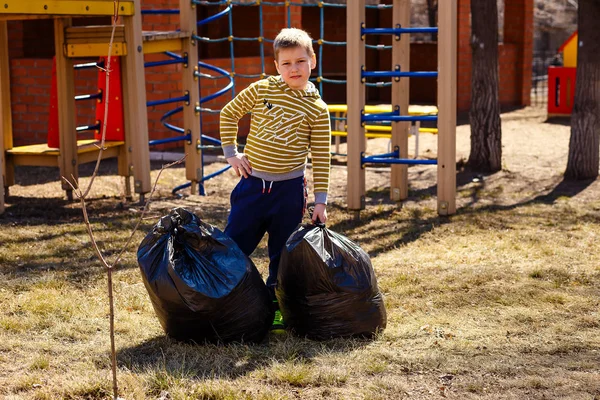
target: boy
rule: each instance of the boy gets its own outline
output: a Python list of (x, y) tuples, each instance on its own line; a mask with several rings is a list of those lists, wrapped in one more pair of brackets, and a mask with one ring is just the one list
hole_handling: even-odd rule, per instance
[[(237, 175), (242, 177), (231, 195), (231, 210), (225, 231), (238, 245), (246, 255), (251, 255), (267, 231), (268, 235), (269, 273), (266, 283), (275, 302), (274, 291), (276, 284), (278, 266), (281, 252), (288, 238), (302, 220), (306, 207), (306, 182), (304, 174), (309, 148), (312, 156), (315, 204), (312, 220), (325, 223), (327, 219), (326, 209), (330, 164), (330, 119), (327, 105), (322, 101), (316, 88), (309, 80), (311, 71), (317, 65), (311, 37), (304, 30), (289, 28), (281, 31), (274, 40), (274, 62), (279, 75), (255, 82), (241, 92), (223, 108), (220, 114), (220, 134), (225, 157)], [(251, 125), (244, 153), (238, 153), (236, 141), (239, 121), (247, 112), (252, 112)]]

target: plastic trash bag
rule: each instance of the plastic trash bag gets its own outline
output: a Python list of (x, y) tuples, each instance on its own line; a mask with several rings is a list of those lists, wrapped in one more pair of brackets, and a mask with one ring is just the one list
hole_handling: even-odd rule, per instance
[(230, 342), (234, 341), (259, 342), (264, 338), (273, 321), (272, 303), (267, 288), (254, 264), (227, 235), (215, 227), (203, 222), (194, 214), (182, 208), (177, 208), (162, 218), (140, 244), (137, 255), (142, 277), (157, 316), (166, 334), (178, 340), (198, 342)]
[(322, 224), (314, 225), (300, 225), (288, 240), (283, 250), (278, 272), (278, 282), (276, 293), (285, 323), (298, 334), (312, 339), (323, 340), (335, 337), (371, 337), (379, 330), (383, 330), (386, 325), (386, 314), (383, 298), (378, 288), (376, 277), (369, 256), (359, 246), (344, 236), (329, 230)]

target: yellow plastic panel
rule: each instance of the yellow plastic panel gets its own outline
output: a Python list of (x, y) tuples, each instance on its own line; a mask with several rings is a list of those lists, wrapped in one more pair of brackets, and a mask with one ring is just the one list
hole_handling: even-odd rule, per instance
[[(97, 57), (106, 56), (108, 52), (108, 43), (89, 43), (85, 44), (70, 44), (65, 47), (66, 52), (65, 56), (71, 58), (84, 57)], [(127, 54), (127, 51), (125, 43), (113, 43), (111, 51), (111, 56), (123, 56)]]
[[(115, 12), (114, 7), (115, 2), (112, 0), (65, 0), (2, 0), (0, 7), (0, 14), (50, 15), (71, 15), (94, 16), (114, 15)], [(119, 3), (119, 15), (134, 15), (135, 13), (133, 2), (121, 0)]]

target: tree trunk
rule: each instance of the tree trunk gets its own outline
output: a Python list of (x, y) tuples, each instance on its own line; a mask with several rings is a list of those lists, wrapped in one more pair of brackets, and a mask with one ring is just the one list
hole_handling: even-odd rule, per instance
[(498, 89), (498, 13), (496, 0), (471, 0), (471, 8), (472, 30), (471, 37), (472, 55), (472, 83), (470, 116), (471, 134), (471, 148), (467, 166), (473, 170), (483, 172), (495, 172), (501, 170), (501, 158), (502, 157), (500, 111)]
[[(438, 26), (437, 22), (438, 2), (438, 1), (439, 0), (427, 0), (428, 18), (428, 22), (430, 27)], [(431, 41), (436, 42), (437, 40), (437, 34), (433, 33), (431, 35)]]
[(580, 0), (578, 6), (578, 40), (577, 73), (574, 104), (571, 119), (571, 132), (567, 167), (565, 173), (565, 179), (581, 180), (594, 179), (598, 176), (599, 162), (600, 112), (600, 31), (596, 25), (600, 19), (600, 0)]

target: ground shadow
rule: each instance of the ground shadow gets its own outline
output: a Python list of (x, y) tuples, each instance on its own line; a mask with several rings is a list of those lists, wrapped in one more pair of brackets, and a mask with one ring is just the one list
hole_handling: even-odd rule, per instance
[(133, 371), (160, 371), (177, 377), (183, 373), (188, 378), (201, 378), (234, 379), (258, 369), (267, 367), (279, 363), (300, 363), (310, 365), (316, 357), (333, 353), (348, 353), (365, 347), (372, 343), (373, 339), (340, 338), (323, 341), (315, 341), (295, 336), (289, 332), (284, 333), (269, 333), (262, 343), (201, 344), (192, 344), (175, 341), (167, 336), (156, 337), (137, 345), (120, 349), (117, 354), (117, 361), (119, 365)]
[[(18, 166), (15, 166), (14, 176), (15, 178), (15, 184), (23, 186), (31, 186), (56, 182), (57, 186), (57, 195), (64, 194), (61, 188), (61, 179), (59, 167)], [(118, 176), (118, 166), (116, 158), (102, 160), (98, 170), (98, 176)], [(90, 177), (93, 173), (96, 166), (94, 162), (79, 165), (78, 173), (80, 177)], [(149, 167), (154, 171), (159, 170), (166, 164), (170, 164), (170, 161), (160, 161), (152, 160)], [(174, 165), (170, 168), (184, 168), (186, 164), (183, 163)]]
[(572, 118), (563, 116), (564, 117), (548, 117), (544, 122), (544, 123), (557, 125), (566, 126), (570, 127), (571, 125), (571, 119)]
[[(560, 198), (575, 196), (588, 188), (595, 180), (578, 181), (562, 180), (548, 193), (540, 194), (527, 200), (508, 205), (495, 204), (478, 206), (479, 195), (486, 186), (486, 181), (495, 174), (489, 173), (482, 173), (459, 166), (459, 171), (456, 176), (457, 189), (465, 188), (469, 184), (470, 197), (469, 201), (457, 209), (457, 214), (474, 214), (510, 210), (538, 203), (552, 204)], [(435, 228), (451, 222), (452, 216), (437, 216), (423, 219), (423, 213), (417, 209), (397, 223), (397, 231), (400, 235), (398, 239), (392, 242), (385, 242), (384, 238), (389, 234), (389, 230), (376, 233), (362, 239), (360, 244), (376, 244), (369, 252), (370, 257), (374, 257), (391, 249), (414, 242)], [(388, 206), (397, 204), (399, 208), (403, 205), (389, 199), (389, 188), (378, 188), (367, 191), (368, 202), (366, 208), (369, 212), (363, 212), (358, 220), (350, 215), (345, 219), (327, 227), (332, 230), (347, 235), (352, 231), (362, 227), (367, 227), (375, 221), (390, 220), (394, 218), (394, 213), (399, 209)], [(415, 190), (409, 190), (408, 200), (419, 202), (424, 198), (436, 196), (436, 184)], [(328, 207), (336, 208), (342, 212), (347, 212), (343, 205), (334, 203)], [(380, 204), (388, 207), (377, 208)]]

